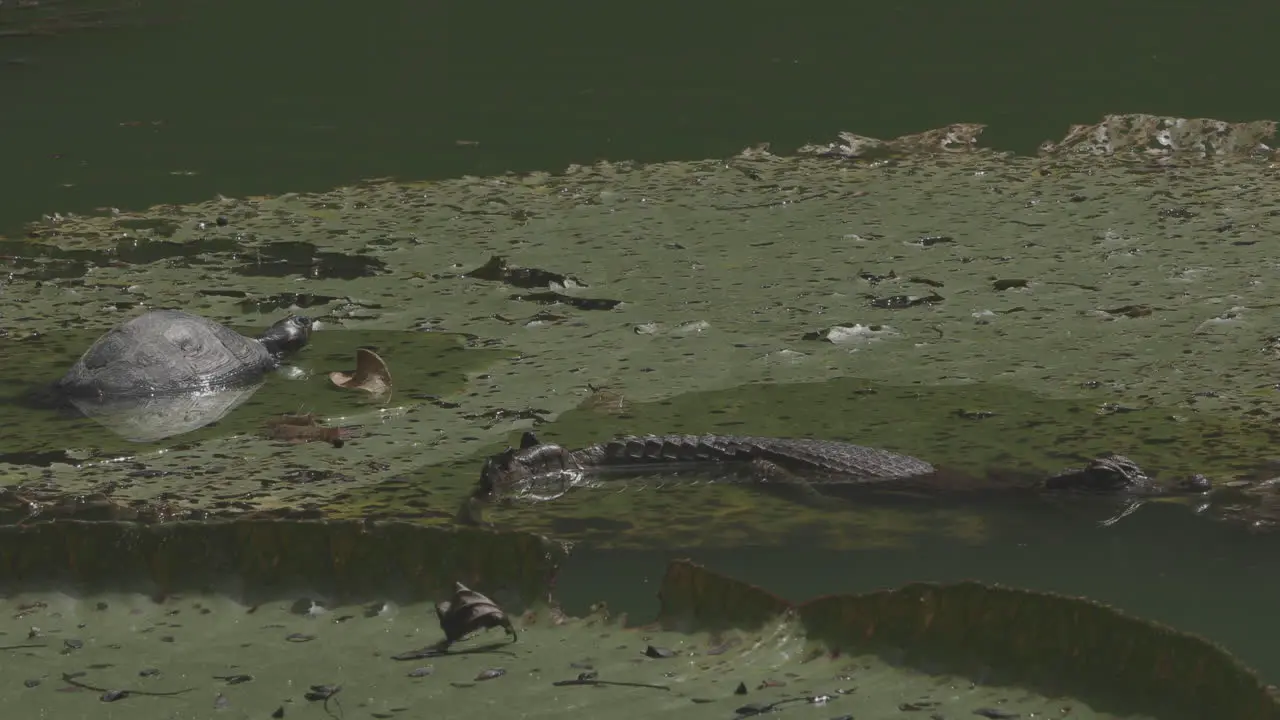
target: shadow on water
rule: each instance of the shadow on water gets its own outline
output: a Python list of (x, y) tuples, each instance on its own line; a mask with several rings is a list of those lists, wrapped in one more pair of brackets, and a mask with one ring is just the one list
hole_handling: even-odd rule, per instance
[[(299, 241), (280, 241), (259, 246), (242, 243), (229, 236), (219, 236), (209, 229), (209, 235), (193, 241), (177, 242), (131, 238), (117, 240), (109, 250), (64, 249), (53, 245), (0, 239), (0, 262), (18, 278), (36, 281), (81, 279), (94, 266), (143, 265), (163, 261), (183, 267), (210, 265), (229, 266), (232, 273), (249, 277), (283, 277), (300, 274), (308, 278), (349, 280), (382, 274), (386, 271), (385, 264), (375, 258), (320, 250), (313, 244)], [(164, 227), (170, 221), (160, 220), (116, 221), (121, 229), (148, 230), (163, 238), (173, 233)], [(200, 224), (214, 226), (215, 221)], [(214, 294), (227, 294), (210, 290)]]
[[(192, 432), (151, 443), (128, 442), (107, 428), (76, 413), (31, 406), (21, 401), (24, 394), (56, 380), (98, 336), (97, 332), (67, 330), (22, 340), (0, 339), (0, 352), (7, 360), (0, 368), (0, 432), (4, 438), (0, 462), (41, 465), (78, 459), (102, 458), (195, 443), (212, 438), (263, 431), (265, 419), (285, 413), (314, 413), (321, 417), (337, 417), (368, 412), (375, 406), (366, 394), (333, 387), (327, 373), (354, 368), (356, 347), (374, 348), (386, 361), (398, 386), (415, 396), (447, 395), (465, 386), (466, 374), (493, 361), (500, 353), (466, 348), (456, 335), (427, 332), (379, 332), (338, 329), (314, 333), (309, 347), (289, 362), (290, 369), (301, 370), (302, 377), (287, 377), (287, 371), (272, 373), (254, 394), (217, 422)], [(254, 337), (263, 328), (236, 324), (234, 329)]]

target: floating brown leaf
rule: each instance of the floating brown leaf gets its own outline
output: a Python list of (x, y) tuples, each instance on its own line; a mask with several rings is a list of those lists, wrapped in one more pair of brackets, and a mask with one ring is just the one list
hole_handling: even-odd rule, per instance
[(352, 371), (336, 371), (328, 373), (330, 380), (338, 387), (363, 390), (377, 396), (384, 396), (383, 400), (389, 400), (393, 389), (392, 377), (384, 361), (374, 352), (366, 348), (358, 348), (356, 356), (356, 369)]
[(469, 634), (478, 630), (502, 627), (514, 642), (519, 638), (507, 614), (486, 596), (470, 589), (457, 582), (453, 598), (449, 601), (437, 603), (436, 610), (441, 629), (445, 634), (445, 638), (438, 647), (445, 648)]
[(350, 429), (338, 427), (329, 427), (322, 425), (314, 413), (304, 414), (285, 414), (272, 417), (266, 421), (267, 428), (265, 433), (270, 439), (293, 443), (306, 443), (314, 441), (325, 441), (340, 449), (350, 437)]

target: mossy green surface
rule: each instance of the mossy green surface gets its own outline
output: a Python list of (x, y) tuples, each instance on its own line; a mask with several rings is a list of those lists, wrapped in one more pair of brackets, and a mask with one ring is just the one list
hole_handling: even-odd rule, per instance
[[(55, 378), (81, 344), (127, 314), (172, 305), (244, 326), (297, 307), (327, 322), (324, 371), (364, 343), (405, 348), (386, 357), (399, 387), (390, 407), (359, 413), (357, 400), (275, 382), (282, 411), (319, 407), (366, 432), (341, 453), (306, 445), (280, 449), (231, 419), (176, 452), (101, 446), (135, 456), (125, 463), (94, 464), (100, 430), (60, 423), (56, 437), (82, 466), (2, 467), (7, 481), (47, 481), (72, 491), (112, 485), (126, 498), (233, 496), (255, 507), (312, 502), (334, 507), (387, 478), (407, 475), (443, 499), (460, 490), (429, 469), (492, 449), (534, 418), (553, 419), (605, 384), (634, 404), (734, 388), (746, 398), (757, 384), (819, 383), (850, 377), (935, 392), (939, 386), (976, 386), (997, 394), (965, 401), (970, 408), (1001, 403), (998, 392), (1075, 401), (1097, 422), (1093, 428), (1007, 442), (1006, 454), (1057, 438), (1052, 456), (1025, 454), (1035, 468), (1099, 445), (1158, 443), (1175, 436), (1168, 423), (1231, 434), (1192, 463), (1152, 451), (1153, 469), (1250, 465), (1267, 451), (1254, 429), (1237, 434), (1235, 422), (1266, 424), (1279, 408), (1272, 384), (1276, 328), (1270, 270), (1258, 253), (1278, 230), (1280, 187), (1267, 158), (1251, 152), (1258, 128), (1193, 122), (1166, 124), (1181, 155), (1151, 156), (1161, 119), (1137, 118), (1078, 131), (1040, 157), (1009, 156), (971, 148), (958, 139), (970, 126), (904, 141), (862, 159), (780, 155), (753, 149), (731, 158), (646, 165), (622, 162), (543, 173), (416, 183), (373, 182), (321, 193), (233, 199), (97, 217), (59, 215), (31, 225), (28, 239), (9, 242), (11, 272), (0, 307), (8, 344), (38, 333), (61, 350), (29, 354), (31, 365), (5, 377)], [(494, 257), (574, 278), (556, 297), (463, 275)], [(870, 436), (853, 399), (820, 407), (824, 437)], [(494, 354), (445, 356), (441, 347), (391, 339), (429, 331), (466, 332), (469, 347)], [(762, 403), (737, 428), (756, 433), (787, 427)], [(5, 448), (17, 454), (49, 443), (10, 427)], [(466, 386), (431, 378), (440, 368), (466, 369)], [(898, 443), (946, 454), (910, 430)], [(562, 301), (574, 297), (622, 301), (592, 306)], [(1103, 151), (1080, 138), (1107, 138)], [(1142, 419), (1117, 420), (1134, 407)]]
[[(407, 713), (454, 717), (733, 717), (763, 711), (802, 714), (812, 711), (881, 717), (913, 709), (966, 716), (987, 708), (1027, 717), (1064, 712), (1075, 718), (1156, 717), (1171, 720), (1202, 718), (1211, 710), (1241, 720), (1280, 718), (1280, 707), (1258, 678), (1221, 649), (1201, 639), (1134, 618), (1088, 600), (967, 583), (912, 586), (878, 593), (824, 597), (797, 604), (685, 561), (671, 562), (658, 590), (662, 608), (657, 618), (612, 618), (604, 607), (576, 619), (557, 610), (553, 589), (575, 580), (555, 575), (564, 549), (532, 535), (481, 531), (444, 531), (407, 524), (237, 520), (159, 525), (61, 522), (0, 531), (0, 652), (7, 658), (0, 676), (0, 701), (21, 716), (125, 718), (290, 715), (320, 712), (390, 718)], [(490, 630), (454, 645), (447, 654), (429, 651), (443, 637), (430, 602), (451, 596), (450, 581), (464, 580), (512, 613), (518, 638)]]

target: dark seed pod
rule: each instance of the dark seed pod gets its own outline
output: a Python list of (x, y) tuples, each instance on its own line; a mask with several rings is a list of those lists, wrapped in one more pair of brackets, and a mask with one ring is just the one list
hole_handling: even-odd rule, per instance
[(456, 583), (455, 593), (451, 600), (437, 603), (436, 610), (440, 626), (445, 635), (445, 640), (441, 643), (441, 647), (447, 647), (470, 633), (501, 626), (514, 642), (519, 638), (509, 618), (493, 601), (486, 596), (470, 589), (460, 583)]

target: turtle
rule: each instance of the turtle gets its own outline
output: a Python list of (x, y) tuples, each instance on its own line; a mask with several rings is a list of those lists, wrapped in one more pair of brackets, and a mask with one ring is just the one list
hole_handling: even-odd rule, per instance
[(165, 309), (151, 311), (114, 327), (96, 341), (54, 386), (56, 392), (65, 397), (100, 400), (181, 395), (248, 387), (257, 384), (266, 373), (278, 367), (284, 356), (300, 349), (308, 342), (314, 323), (310, 318), (292, 315), (273, 324), (257, 338), (250, 338), (212, 320), (180, 310)]

